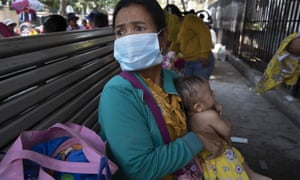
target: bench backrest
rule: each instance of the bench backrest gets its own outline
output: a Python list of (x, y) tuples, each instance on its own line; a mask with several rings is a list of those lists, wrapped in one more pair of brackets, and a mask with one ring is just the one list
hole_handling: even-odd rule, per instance
[(56, 33), (27, 37), (20, 37), (0, 40), (0, 135), (1, 139), (0, 144), (0, 150), (6, 149), (22, 131), (32, 129), (44, 129), (58, 122), (73, 122), (85, 125), (97, 132), (100, 130), (97, 121), (97, 108), (99, 99), (99, 95), (104, 85), (111, 77), (120, 72), (119, 64), (113, 59), (113, 44), (114, 36), (111, 27), (96, 30)]

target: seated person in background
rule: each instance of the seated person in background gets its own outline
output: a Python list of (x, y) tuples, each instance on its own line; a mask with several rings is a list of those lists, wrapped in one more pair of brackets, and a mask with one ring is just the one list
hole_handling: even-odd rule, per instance
[(101, 12), (94, 10), (87, 16), (88, 21), (89, 19), (91, 29), (102, 27), (104, 27), (109, 26), (108, 17), (108, 15), (102, 12)]
[[(221, 106), (216, 103), (214, 94), (210, 87), (209, 82), (204, 77), (196, 76), (189, 76), (187, 77), (181, 77), (176, 80), (176, 83), (178, 92), (181, 96), (183, 105), (186, 111), (188, 122), (187, 121), (188, 127), (191, 131), (200, 133), (203, 132), (216, 132), (226, 142), (225, 152), (219, 157), (208, 160), (210, 153), (204, 150), (200, 154), (200, 159), (203, 169), (204, 180), (209, 179), (219, 179), (260, 180), (270, 180), (270, 178), (264, 176), (254, 172), (246, 163), (243, 157), (237, 149), (231, 146), (230, 138), (231, 128), (230, 123), (221, 114)], [(198, 157), (195, 157), (195, 161), (199, 158)]]
[(59, 15), (50, 15), (50, 17), (49, 15), (43, 25), (44, 30), (44, 34), (45, 33), (57, 32), (66, 31), (68, 24), (67, 26), (67, 22), (66, 20), (63, 16)]
[(83, 19), (82, 21), (82, 25), (84, 28), (85, 29), (90, 29), (90, 27), (86, 19)]
[(14, 35), (4, 23), (0, 22), (0, 38), (5, 38), (14, 36)]
[(91, 26), (93, 28), (101, 27), (105, 27), (109, 25), (108, 22), (108, 17), (105, 13), (101, 13), (100, 11), (100, 13), (95, 15), (92, 21)]
[(13, 36), (17, 36), (18, 35), (15, 31), (15, 29), (17, 25), (17, 23), (16, 23), (10, 19), (5, 19), (3, 22), (8, 28), (11, 32), (13, 35)]
[(77, 23), (77, 22), (79, 19), (79, 17), (74, 14), (76, 13), (70, 13), (68, 14), (67, 15), (67, 22), (68, 24), (67, 31), (78, 30), (82, 30), (85, 28)]

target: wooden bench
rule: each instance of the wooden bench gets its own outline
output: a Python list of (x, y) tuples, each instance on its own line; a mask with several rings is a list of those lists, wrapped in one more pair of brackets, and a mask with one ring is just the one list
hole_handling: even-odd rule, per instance
[(57, 122), (73, 122), (84, 125), (98, 132), (100, 130), (97, 120), (97, 111), (99, 96), (104, 85), (111, 77), (120, 72), (119, 64), (113, 59), (113, 45), (114, 35), (111, 27), (96, 30), (69, 32), (65, 32), (26, 37), (20, 37), (0, 40), (0, 135), (1, 139), (0, 144), (0, 150), (5, 151), (9, 146), (22, 131), (35, 129), (37, 130), (47, 128)]

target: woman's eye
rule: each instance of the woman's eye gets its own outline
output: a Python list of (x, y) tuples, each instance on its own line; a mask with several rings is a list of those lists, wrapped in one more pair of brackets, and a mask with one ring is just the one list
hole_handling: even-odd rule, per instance
[(115, 33), (115, 35), (119, 37), (120, 36), (124, 35), (125, 34), (123, 30), (116, 30)]
[(137, 32), (141, 32), (145, 31), (145, 28), (140, 26), (138, 26), (135, 28)]

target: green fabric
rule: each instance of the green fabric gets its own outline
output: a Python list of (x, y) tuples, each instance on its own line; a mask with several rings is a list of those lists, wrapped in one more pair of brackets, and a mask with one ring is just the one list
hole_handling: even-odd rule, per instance
[[(130, 82), (119, 76), (114, 76), (105, 86), (100, 97), (99, 112), (99, 121), (101, 128), (101, 135), (103, 139), (108, 141), (109, 152), (109, 156), (113, 161), (117, 163), (120, 169), (114, 179), (139, 179), (143, 180), (152, 179), (158, 179), (177, 170), (185, 165), (192, 160), (193, 156), (202, 150), (202, 144), (194, 133), (187, 133), (184, 137), (176, 139), (167, 145), (165, 145), (152, 113), (143, 100), (143, 92), (133, 87)], [(170, 94), (177, 94), (173, 81), (177, 74), (168, 70), (163, 70), (164, 86), (164, 90)]]

